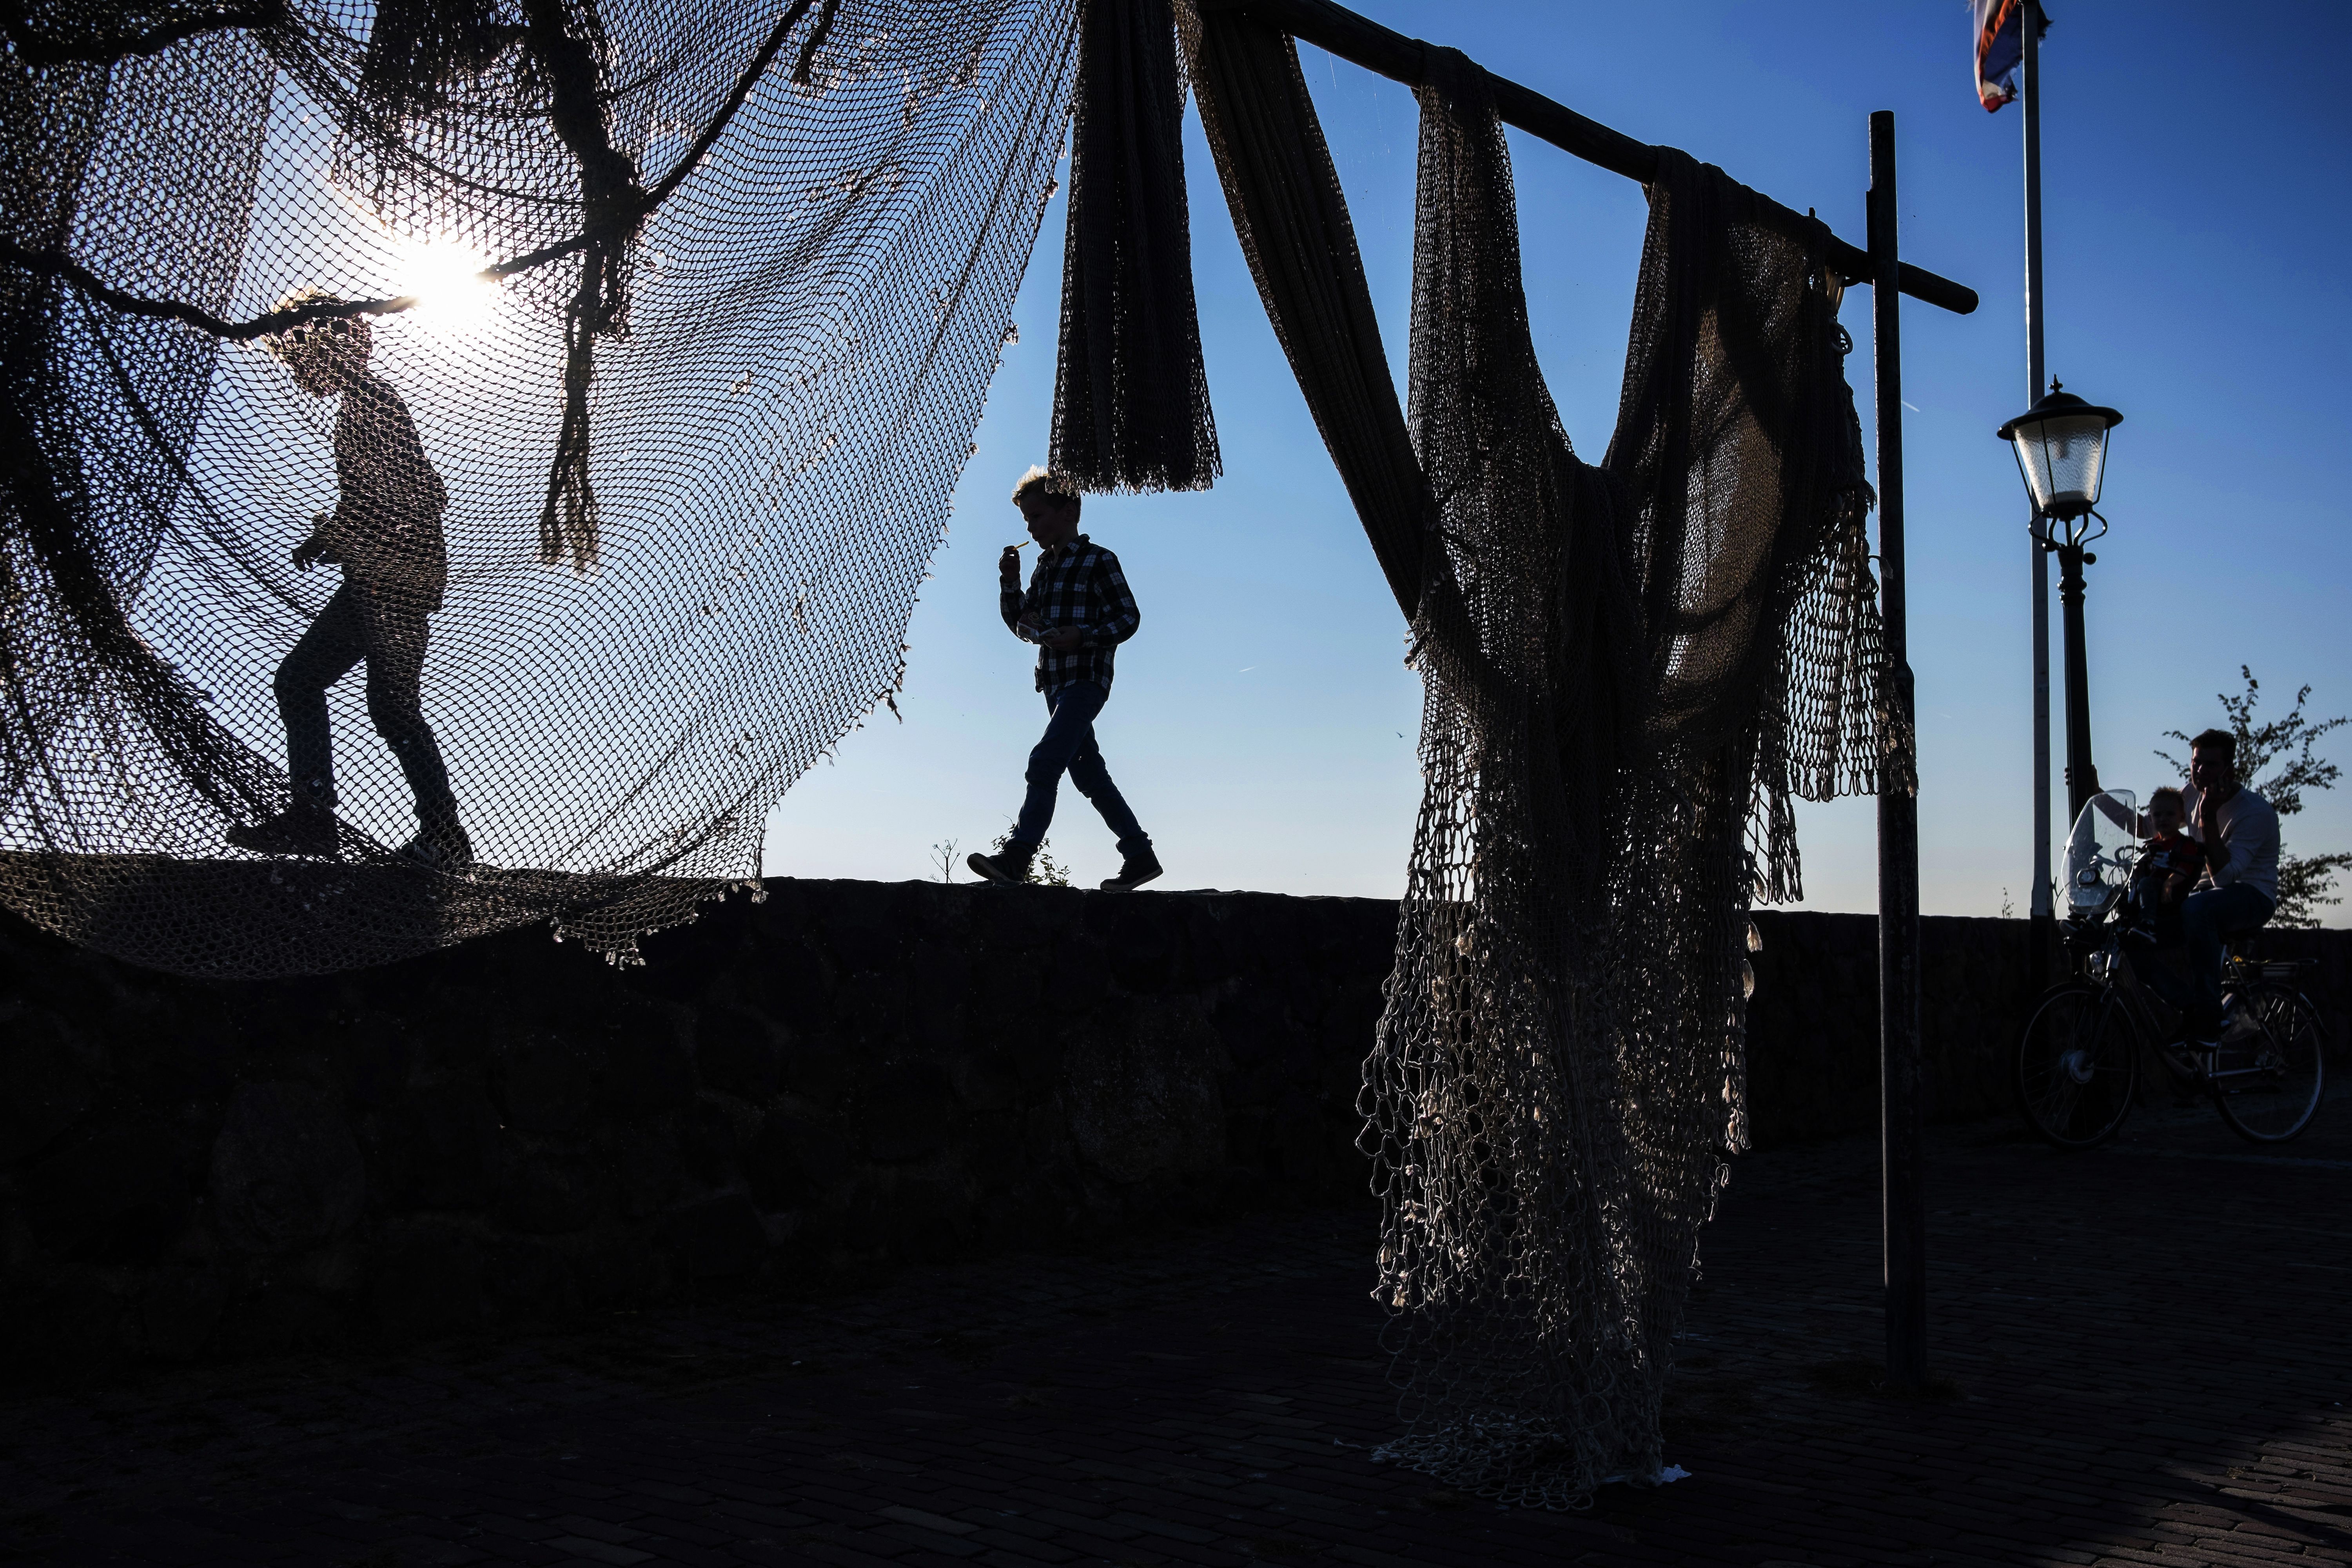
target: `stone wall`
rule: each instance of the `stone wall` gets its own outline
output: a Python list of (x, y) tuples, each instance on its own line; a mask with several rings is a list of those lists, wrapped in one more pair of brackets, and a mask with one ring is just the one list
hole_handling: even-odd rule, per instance
[[(0, 1380), (84, 1377), (127, 1362), (241, 1356), (311, 1343), (523, 1330), (610, 1308), (1000, 1250), (1084, 1247), (1108, 1237), (1276, 1205), (1366, 1201), (1354, 1095), (1389, 964), (1394, 906), (1373, 900), (778, 881), (763, 904), (739, 898), (646, 942), (647, 967), (622, 971), (530, 931), (343, 976), (266, 983), (189, 982), (97, 957), (0, 916)], [(1751, 1097), (1759, 1142), (1827, 1136), (1875, 1120), (1874, 922), (1864, 917), (1765, 914), (1751, 1025)], [(2005, 1047), (2027, 995), (2022, 922), (1927, 921), (1927, 1034), (1937, 1115), (1968, 1117), (2006, 1108)], [(2344, 1016), (2347, 934), (2328, 933), (2330, 1005)]]
[(1392, 905), (1248, 894), (1129, 897), (1048, 889), (776, 881), (763, 904), (740, 897), (646, 942), (647, 966), (622, 971), (534, 930), (343, 976), (267, 983), (194, 983), (111, 962), (0, 918), (0, 1379), (79, 1373), (123, 1359), (235, 1356), (321, 1341), (509, 1330), (761, 1279), (795, 1283), (845, 1271), (1001, 1249), (1082, 1246), (1115, 1233), (1275, 1204), (1333, 1203), (1364, 1194), (1353, 1100), (1389, 959)]
[[(1748, 1011), (1748, 1060), (1753, 1134), (1759, 1146), (1868, 1130), (1878, 1121), (1877, 921), (1870, 915), (1765, 911), (1756, 917), (1765, 945), (1751, 960), (1759, 983)], [(1954, 1121), (2013, 1113), (2012, 1050), (2032, 1002), (2031, 926), (2023, 921), (1932, 916), (1922, 921), (1922, 1040), (1928, 1116), (1933, 1121)], [(2352, 1018), (2352, 931), (2263, 931), (2259, 956), (2304, 962), (2305, 987), (2328, 1020), (2336, 1049), (2329, 1068), (2352, 1068), (2346, 1026)], [(2063, 963), (2053, 956), (2052, 978), (2063, 975)]]

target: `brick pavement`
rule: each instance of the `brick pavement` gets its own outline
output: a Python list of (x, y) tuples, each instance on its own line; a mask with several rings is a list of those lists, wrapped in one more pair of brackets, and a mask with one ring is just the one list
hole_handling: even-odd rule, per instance
[(930, 1272), (852, 1293), (618, 1315), (561, 1337), (152, 1375), (99, 1392), (0, 1402), (0, 1562), (68, 1564), (837, 1564), (844, 1568), (1050, 1564), (1722, 1563), (1767, 1568), (1858, 1565), (2352, 1563), (2352, 1342), (2342, 1306), (2352, 1258), (2352, 1098), (2336, 1099), (2312, 1136), (2274, 1158), (2240, 1144), (2205, 1110), (2142, 1115), (2122, 1147), (2084, 1158), (2051, 1155), (1997, 1122), (1938, 1133), (1932, 1160), (1934, 1348), (1950, 1397), (1916, 1403), (1876, 1395), (1874, 1150), (1867, 1139), (1747, 1157), (1711, 1230), (1670, 1413), (1669, 1457), (1694, 1475), (1661, 1489), (1612, 1489), (1584, 1515), (1501, 1510), (1369, 1459), (1392, 1422), (1367, 1298), (1370, 1217), (1356, 1211), (1255, 1220), (1094, 1258), (1023, 1258)]

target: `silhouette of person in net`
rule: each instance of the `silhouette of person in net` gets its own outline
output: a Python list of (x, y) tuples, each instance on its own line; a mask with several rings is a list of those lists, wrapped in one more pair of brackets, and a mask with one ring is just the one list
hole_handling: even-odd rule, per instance
[[(443, 602), (447, 559), (441, 525), (447, 491), (424, 452), (410, 413), (394, 388), (368, 367), (373, 333), (365, 319), (352, 317), (307, 323), (267, 342), (303, 391), (317, 398), (341, 397), (332, 439), (339, 490), (336, 508), (314, 519), (314, 531), (291, 552), (298, 570), (326, 561), (341, 566), (344, 581), (277, 670), (273, 689), (286, 731), (292, 798), (287, 810), (258, 824), (232, 826), (227, 839), (239, 847), (265, 854), (333, 856), (339, 851), (332, 754), (326, 690), (364, 662), (367, 707), (372, 724), (397, 758), (415, 798), (419, 830), (399, 854), (429, 868), (456, 872), (470, 865), (473, 857), (435, 735), (423, 715), (420, 687), (430, 616)], [(332, 299), (310, 292), (285, 302), (302, 305)]]

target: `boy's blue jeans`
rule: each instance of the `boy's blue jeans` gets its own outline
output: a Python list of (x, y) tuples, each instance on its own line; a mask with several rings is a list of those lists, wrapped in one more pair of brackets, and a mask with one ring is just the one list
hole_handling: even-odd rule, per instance
[(1044, 840), (1054, 815), (1059, 780), (1066, 770), (1082, 795), (1092, 802), (1116, 837), (1122, 856), (1150, 850), (1150, 842), (1112, 781), (1096, 742), (1092, 723), (1108, 699), (1106, 688), (1087, 681), (1062, 687), (1045, 694), (1050, 718), (1045, 734), (1032, 752), (1026, 772), (1027, 794), (1010, 842), (1014, 846), (1033, 850)]

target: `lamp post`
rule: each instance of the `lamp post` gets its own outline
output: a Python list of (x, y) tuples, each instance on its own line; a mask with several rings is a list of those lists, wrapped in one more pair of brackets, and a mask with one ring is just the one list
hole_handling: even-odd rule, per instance
[(2065, 665), (2066, 762), (2070, 824), (2098, 787), (2092, 754), (2083, 605), (2084, 584), (2083, 567), (2096, 561), (2084, 546), (2105, 534), (2108, 524), (2095, 510), (2102, 486), (2109, 433), (2123, 415), (2066, 393), (2053, 378), (2051, 390), (2029, 412), (2001, 425), (1997, 435), (2011, 444), (2033, 509), (2033, 532), (2042, 550), (2056, 552), (2060, 563)]

